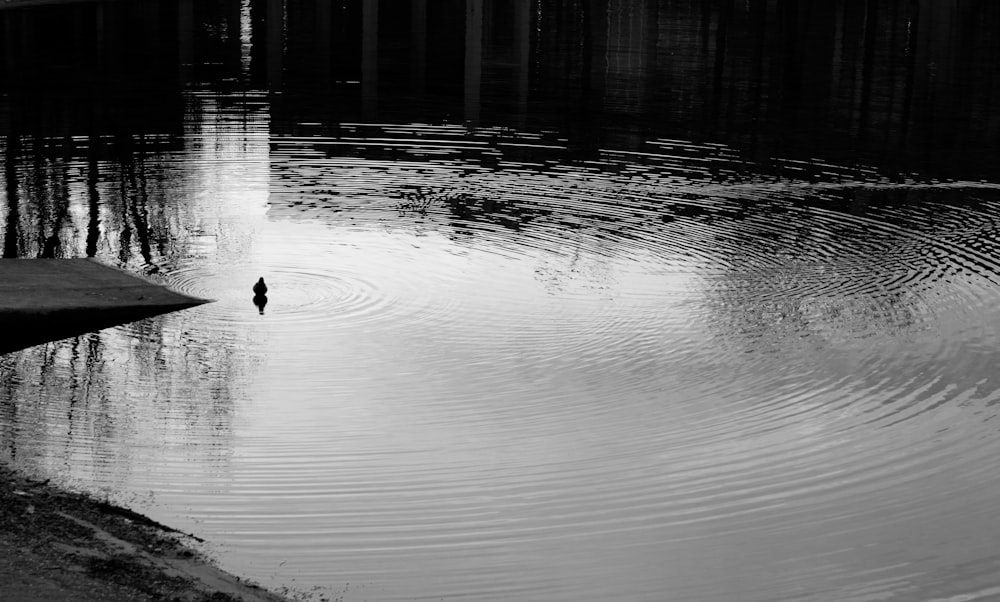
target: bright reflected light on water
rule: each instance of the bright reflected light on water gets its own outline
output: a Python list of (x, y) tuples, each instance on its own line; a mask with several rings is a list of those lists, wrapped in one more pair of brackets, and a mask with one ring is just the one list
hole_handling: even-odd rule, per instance
[[(345, 126), (345, 137), (272, 138), (262, 100), (234, 104), (192, 95), (199, 121), (189, 122), (182, 149), (149, 154), (140, 165), (149, 243), (108, 234), (141, 214), (121, 212), (119, 166), (100, 164), (97, 181), (104, 234), (95, 242), (100, 256), (215, 303), (4, 357), (0, 427), (5, 457), (19, 466), (112, 498), (206, 540), (224, 567), (269, 586), (342, 595), (347, 599), (548, 599), (686, 600), (865, 599), (947, 591), (958, 582), (987, 591), (997, 567), (993, 514), (1000, 487), (990, 462), (995, 453), (997, 283), (1000, 273), (982, 233), (991, 230), (999, 192), (989, 184), (880, 181), (872, 172), (821, 164), (796, 167), (826, 174), (821, 180), (745, 173), (724, 148), (657, 139), (644, 154), (606, 151), (593, 161), (549, 160), (563, 148), (540, 135), (477, 133), (450, 126)], [(85, 247), (91, 195), (72, 193), (68, 242)], [(251, 285), (263, 276), (270, 287), (262, 314), (252, 301)], [(78, 191), (84, 167), (69, 161), (70, 188)], [(860, 213), (835, 209), (850, 200), (867, 203)]]
[[(1000, 195), (995, 112), (998, 12), (990, 3), (870, 2), (608, 2), (292, 2), (93, 2), (0, 11), (0, 66), (0, 240), (4, 257), (92, 257), (215, 303), (0, 356), (0, 462), (105, 497), (202, 538), (223, 567), (269, 587), (338, 600), (740, 601), (980, 600), (996, 595), (1000, 582), (997, 409), (1000, 405)], [(269, 288), (265, 304), (250, 288), (263, 276)]]

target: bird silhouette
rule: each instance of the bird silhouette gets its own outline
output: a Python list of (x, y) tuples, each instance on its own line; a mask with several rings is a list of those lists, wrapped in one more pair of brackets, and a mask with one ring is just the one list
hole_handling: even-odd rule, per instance
[(256, 296), (264, 296), (267, 292), (268, 288), (264, 281), (263, 277), (260, 277), (253, 287), (253, 291)]
[(264, 313), (264, 309), (268, 301), (266, 294), (268, 288), (264, 281), (263, 277), (260, 277), (258, 281), (254, 285), (252, 289), (254, 293), (253, 302), (262, 316)]

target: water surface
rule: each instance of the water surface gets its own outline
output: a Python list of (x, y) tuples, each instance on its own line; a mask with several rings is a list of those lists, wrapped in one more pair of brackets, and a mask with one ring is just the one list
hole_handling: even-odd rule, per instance
[[(5, 146), (4, 249), (19, 256), (93, 256), (215, 303), (0, 357), (0, 458), (65, 485), (97, 493), (202, 538), (223, 567), (270, 587), (355, 600), (976, 600), (999, 594), (997, 439), (1000, 185), (978, 167), (923, 169), (924, 162), (839, 160), (849, 149), (827, 138), (815, 154), (775, 153), (661, 124), (655, 132), (615, 125), (603, 139), (580, 140), (572, 127), (490, 119), (488, 102), (478, 108), (479, 123), (454, 122), (439, 98), (413, 111), (440, 110), (435, 119), (398, 118), (395, 107), (332, 117), (295, 91), (295, 70), (287, 69), (281, 95), (226, 80), (185, 83), (170, 130), (122, 136), (73, 133), (8, 137)], [(253, 304), (251, 286), (262, 275), (271, 289), (262, 310)], [(250, 50), (231, 60), (251, 78)]]

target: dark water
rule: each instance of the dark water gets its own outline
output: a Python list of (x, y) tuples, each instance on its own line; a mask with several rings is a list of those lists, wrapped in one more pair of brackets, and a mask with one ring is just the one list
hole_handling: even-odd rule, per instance
[[(433, 2), (393, 3), (172, 2), (84, 4), (0, 13), (4, 38), (2, 240), (5, 257), (95, 257), (216, 303), (0, 357), (0, 458), (63, 484), (103, 495), (203, 538), (223, 567), (270, 587), (353, 600), (984, 600), (1000, 596), (998, 436), (1000, 288), (997, 80), (999, 8), (988, 3), (874, 2)], [(255, 307), (251, 286), (262, 275), (270, 287), (266, 306)]]

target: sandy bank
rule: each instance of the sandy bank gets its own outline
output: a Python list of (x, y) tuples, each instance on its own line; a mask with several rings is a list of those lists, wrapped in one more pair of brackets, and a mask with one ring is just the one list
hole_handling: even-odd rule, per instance
[(0, 599), (23, 602), (82, 601), (112, 601), (129, 600), (283, 602), (287, 599), (242, 581), (222, 571), (184, 545), (182, 536), (166, 527), (131, 511), (28, 479), (0, 464)]
[(0, 336), (0, 354), (9, 352), (48, 341), (61, 339), (165, 313), (196, 306), (208, 301), (181, 294), (127, 272), (87, 259), (5, 259), (0, 261)]

